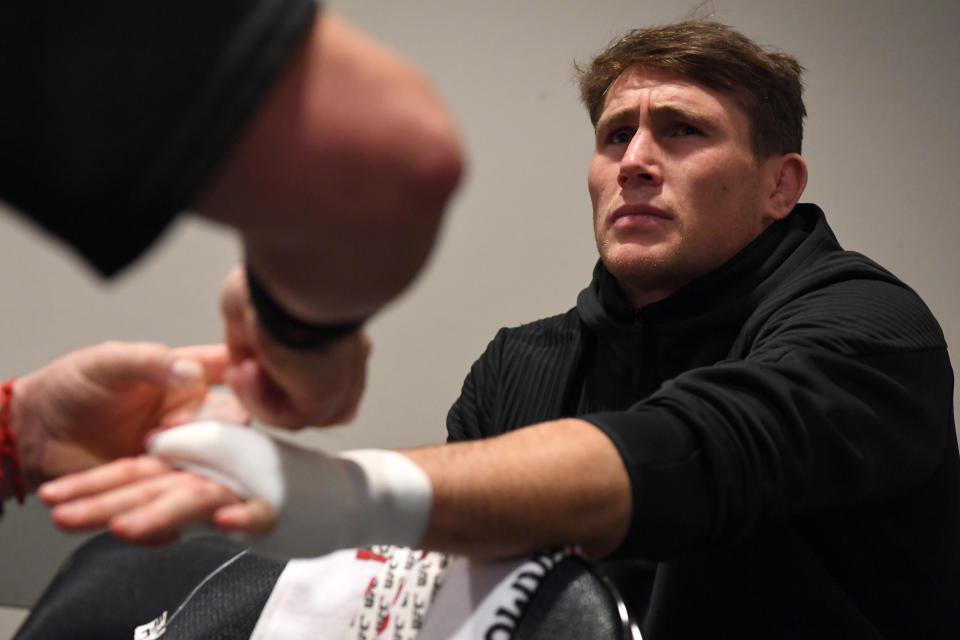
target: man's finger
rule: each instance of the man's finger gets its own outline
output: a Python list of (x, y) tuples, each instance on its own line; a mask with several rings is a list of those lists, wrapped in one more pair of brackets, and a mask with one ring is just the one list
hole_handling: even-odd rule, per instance
[(199, 363), (203, 370), (205, 382), (209, 385), (222, 384), (225, 369), (230, 363), (229, 354), (226, 346), (222, 344), (210, 344), (206, 345), (194, 345), (176, 348), (172, 351), (177, 359), (191, 361)]
[(235, 394), (224, 391), (217, 391), (211, 390), (191, 417), (191, 421), (217, 420), (237, 424), (247, 424), (250, 420), (250, 413), (241, 403)]
[(59, 527), (72, 531), (93, 529), (105, 526), (115, 517), (157, 499), (174, 484), (177, 473), (169, 473), (164, 475), (139, 481), (95, 495), (74, 500), (55, 506), (51, 513), (52, 518)]
[(270, 425), (288, 428), (299, 428), (307, 425), (307, 420), (302, 419), (297, 415), (290, 398), (284, 392), (268, 375), (257, 362), (251, 359), (230, 368), (226, 376), (226, 381), (244, 406), (257, 418)]
[(41, 485), (37, 492), (39, 498), (49, 506), (101, 493), (136, 481), (161, 475), (171, 469), (168, 464), (157, 458), (146, 456), (121, 459), (86, 471), (70, 474)]
[(153, 540), (176, 536), (181, 528), (191, 523), (208, 521), (216, 508), (238, 501), (238, 497), (224, 486), (205, 478), (192, 474), (182, 474), (174, 486), (147, 503), (125, 512), (110, 520), (110, 530), (116, 536), (128, 541), (149, 543)]
[(266, 501), (258, 498), (254, 498), (243, 503), (227, 505), (216, 510), (213, 517), (214, 524), (219, 528), (226, 531), (238, 531), (253, 535), (265, 535), (274, 529), (276, 518), (274, 511)]

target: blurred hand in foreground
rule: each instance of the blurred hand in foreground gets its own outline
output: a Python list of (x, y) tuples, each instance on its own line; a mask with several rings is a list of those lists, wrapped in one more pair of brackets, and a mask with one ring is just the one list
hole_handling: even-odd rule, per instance
[[(194, 346), (175, 349), (160, 344), (107, 342), (75, 351), (15, 381), (11, 409), (11, 424), (16, 435), (21, 462), (28, 490), (46, 480), (122, 457), (143, 453), (146, 434), (150, 432), (194, 420), (199, 412), (214, 407), (208, 386), (221, 383), (228, 360), (226, 348), (221, 345)], [(223, 411), (235, 421), (246, 421), (246, 414), (234, 401), (228, 401)]]
[(224, 379), (253, 416), (268, 424), (294, 429), (306, 426), (326, 426), (349, 422), (355, 415), (365, 386), (366, 365), (370, 350), (370, 343), (365, 331), (359, 330), (319, 350), (292, 350), (273, 341), (258, 321), (256, 312), (252, 305), (243, 266), (237, 266), (228, 275), (221, 294), (221, 308), (225, 324), (225, 336), (230, 362), (224, 373)]

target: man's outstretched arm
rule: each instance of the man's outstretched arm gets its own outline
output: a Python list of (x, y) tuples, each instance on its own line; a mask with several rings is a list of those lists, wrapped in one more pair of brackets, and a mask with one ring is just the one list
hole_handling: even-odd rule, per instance
[(603, 557), (618, 548), (629, 528), (632, 501), (629, 480), (619, 453), (609, 438), (593, 425), (579, 419), (564, 419), (526, 427), (493, 438), (404, 451), (405, 455), (424, 469), (433, 486), (433, 506), (421, 547), (451, 551), (474, 557), (504, 557), (562, 544), (577, 544), (591, 557)]
[[(391, 538), (396, 532), (421, 526), (423, 532), (416, 546), (486, 558), (507, 557), (555, 545), (576, 544), (592, 557), (603, 557), (619, 547), (630, 524), (631, 495), (628, 477), (615, 447), (600, 430), (585, 421), (567, 419), (536, 425), (486, 440), (428, 447), (402, 452), (429, 481), (433, 497), (424, 523), (386, 522), (380, 531), (356, 531), (356, 521), (367, 518), (365, 511), (356, 512), (357, 502), (368, 502), (370, 510), (387, 507), (395, 518), (424, 518), (417, 499), (409, 510), (404, 505), (408, 483), (384, 487), (381, 467), (369, 468), (317, 452), (304, 464), (325, 481), (312, 488), (315, 534), (310, 539), (318, 546), (307, 553), (318, 556), (338, 547), (377, 543), (415, 543)], [(213, 490), (209, 478), (157, 464), (150, 459), (127, 459), (45, 485), (40, 492), (41, 499), (56, 506), (52, 517), (63, 528), (76, 530), (108, 526), (118, 537), (137, 542), (169, 541), (186, 522), (211, 520), (223, 529), (257, 533), (269, 528), (277, 515), (278, 527), (285, 527), (286, 508), (276, 514), (261, 500), (224, 499), (223, 493)], [(348, 504), (329, 492), (335, 481), (349, 487), (358, 476), (361, 489)], [(309, 508), (301, 502), (285, 507), (298, 512)], [(373, 496), (363, 493), (370, 486), (378, 487)], [(292, 555), (305, 555), (302, 548)]]

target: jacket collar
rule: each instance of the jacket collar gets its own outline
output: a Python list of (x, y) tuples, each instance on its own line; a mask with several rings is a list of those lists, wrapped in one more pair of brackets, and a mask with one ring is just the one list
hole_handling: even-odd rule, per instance
[(721, 314), (740, 323), (769, 290), (789, 275), (789, 269), (783, 268), (795, 258), (801, 259), (825, 243), (840, 248), (827, 224), (823, 212), (814, 204), (800, 204), (784, 219), (772, 224), (736, 255), (715, 270), (686, 285), (665, 299), (636, 310), (627, 299), (616, 280), (599, 259), (594, 269), (592, 283), (578, 295), (577, 309), (582, 321), (587, 327), (600, 332), (630, 331), (641, 317), (650, 322), (682, 322), (693, 317)]

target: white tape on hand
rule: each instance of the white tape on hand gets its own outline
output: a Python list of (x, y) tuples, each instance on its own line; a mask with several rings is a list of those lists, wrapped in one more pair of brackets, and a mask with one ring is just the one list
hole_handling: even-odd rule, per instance
[(246, 427), (213, 421), (205, 421), (186, 424), (163, 431), (153, 436), (147, 444), (147, 453), (162, 458), (174, 466), (206, 476), (226, 486), (244, 500), (255, 496), (264, 499), (278, 514), (284, 506), (286, 489), (280, 454), (272, 440), (262, 432)]
[(250, 537), (247, 541), (255, 550), (278, 557), (315, 557), (338, 549), (373, 544), (416, 546), (425, 531), (432, 503), (432, 486), (422, 469), (400, 453), (374, 449), (347, 451), (336, 457), (271, 438), (264, 433), (248, 427), (209, 421), (183, 425), (158, 433), (148, 442), (148, 452), (164, 459), (174, 465), (206, 476), (224, 484), (244, 499), (256, 496), (268, 502), (278, 514), (274, 531), (265, 536)]

